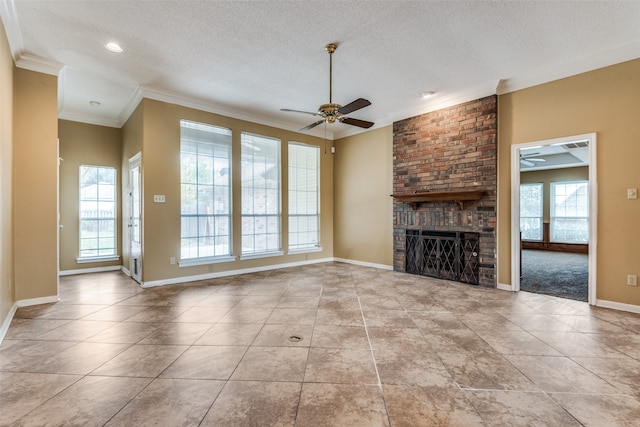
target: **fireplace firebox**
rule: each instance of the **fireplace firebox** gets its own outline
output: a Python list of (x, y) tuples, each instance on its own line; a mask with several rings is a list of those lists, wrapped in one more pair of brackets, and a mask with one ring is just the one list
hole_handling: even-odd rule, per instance
[(446, 232), (427, 230), (406, 230), (406, 262), (405, 271), (408, 273), (422, 275), (461, 282), (475, 285), (479, 285), (479, 233), (465, 232)]

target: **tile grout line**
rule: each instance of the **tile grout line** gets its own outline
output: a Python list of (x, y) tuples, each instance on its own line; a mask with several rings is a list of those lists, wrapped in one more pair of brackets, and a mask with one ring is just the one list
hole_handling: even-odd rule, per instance
[[(389, 410), (385, 396), (378, 368), (369, 333), (369, 329), (364, 314), (360, 297), (358, 293), (357, 298), (358, 302), (360, 311), (364, 325), (365, 331), (367, 338), (371, 355), (375, 370), (377, 379), (377, 385), (381, 393), (382, 398), (386, 414), (387, 421), (389, 426), (392, 426)], [(356, 290), (357, 293), (357, 287)]]
[[(321, 282), (320, 289), (320, 295), (318, 299), (318, 305), (316, 308), (316, 312), (314, 321), (313, 325), (311, 329), (311, 337), (309, 337), (309, 345), (303, 371), (303, 375), (302, 380), (300, 384), (300, 391), (298, 395), (298, 404), (296, 405), (296, 409), (294, 419), (294, 425), (297, 424), (300, 408), (302, 401), (302, 394), (305, 382), (306, 377), (306, 373), (311, 352), (311, 343), (312, 341), (317, 319), (320, 301), (322, 297), (324, 291), (324, 287), (323, 282)], [(323, 277), (327, 274), (325, 269)]]

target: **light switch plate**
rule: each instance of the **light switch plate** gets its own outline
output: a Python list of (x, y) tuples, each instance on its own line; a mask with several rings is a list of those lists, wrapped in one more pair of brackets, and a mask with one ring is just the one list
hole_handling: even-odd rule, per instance
[(637, 199), (637, 188), (628, 188), (627, 191), (627, 198), (630, 199)]
[(165, 195), (154, 195), (153, 198), (154, 203), (165, 203)]

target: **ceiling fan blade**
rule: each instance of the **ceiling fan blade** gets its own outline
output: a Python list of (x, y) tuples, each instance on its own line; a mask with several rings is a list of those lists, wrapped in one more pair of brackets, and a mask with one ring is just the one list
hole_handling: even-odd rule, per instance
[(530, 167), (535, 166), (535, 163), (529, 161), (524, 159), (520, 159), (520, 163), (525, 166)]
[(315, 116), (320, 115), (316, 112), (309, 112), (300, 110), (290, 109), (280, 109), (280, 111), (287, 112), (292, 112), (306, 114), (313, 115)]
[(307, 126), (301, 129), (300, 130), (300, 131), (304, 131), (309, 130), (325, 122), (325, 119), (322, 119)]
[(356, 126), (363, 128), (369, 128), (375, 124), (372, 122), (357, 119), (346, 117), (344, 117), (339, 119), (340, 122)]
[(361, 98), (358, 99), (338, 109), (338, 113), (345, 115), (360, 109), (368, 106), (371, 105), (371, 102), (365, 99)]

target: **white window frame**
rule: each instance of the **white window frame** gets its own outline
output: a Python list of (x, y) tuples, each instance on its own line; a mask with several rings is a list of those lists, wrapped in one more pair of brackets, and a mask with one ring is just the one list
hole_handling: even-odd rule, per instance
[[(288, 253), (312, 252), (321, 250), (320, 245), (320, 147), (289, 140), (288, 148)], [(310, 150), (308, 152), (313, 158), (311, 163), (303, 162), (294, 154), (296, 149)], [(300, 231), (300, 228), (305, 227), (304, 222), (312, 231)], [(301, 242), (300, 237), (304, 237)]]
[[(85, 263), (115, 261), (120, 259), (118, 252), (118, 207), (117, 202), (118, 176), (116, 167), (109, 166), (87, 165), (81, 165), (79, 168), (79, 188), (78, 198), (79, 206), (78, 210), (79, 228), (79, 241), (77, 263)], [(102, 170), (107, 170), (113, 174), (113, 182), (112, 189), (107, 193), (111, 193), (111, 197), (101, 198), (101, 185), (96, 185), (96, 191), (95, 198), (84, 198), (82, 186), (83, 178), (83, 170), (95, 170), (98, 174)], [(87, 237), (83, 232), (83, 224), (91, 221), (97, 221), (97, 237)], [(95, 250), (99, 253), (93, 255), (82, 254), (89, 250), (83, 248), (83, 241), (96, 238), (97, 246)], [(110, 220), (113, 224), (113, 235), (101, 236), (99, 222), (105, 222)], [(110, 252), (101, 254), (100, 240), (105, 238), (111, 238), (113, 241), (113, 248), (106, 247)], [(83, 208), (83, 202), (95, 202), (95, 215), (85, 216)], [(102, 203), (112, 204), (111, 208), (107, 210), (101, 210), (99, 205)], [(109, 212), (113, 212), (113, 216), (105, 216), (99, 212)]]
[[(589, 237), (590, 229), (589, 220), (590, 222), (589, 213), (590, 209), (589, 198), (589, 180), (568, 180), (564, 181), (559, 181), (551, 182), (550, 196), (550, 241), (554, 243), (585, 244), (589, 244)], [(563, 215), (561, 216), (557, 214), (556, 195), (557, 187), (561, 185), (572, 185), (570, 184), (585, 185), (586, 187), (586, 215), (581, 216), (579, 215), (571, 216)], [(557, 219), (574, 220), (585, 220), (586, 222), (585, 229), (587, 234), (586, 236), (586, 240), (579, 240), (563, 239), (558, 237), (558, 232)]]
[[(539, 216), (531, 217), (527, 217), (523, 216), (523, 209), (521, 205), (520, 211), (520, 227), (521, 233), (523, 233), (522, 238), (523, 240), (534, 241), (543, 241), (543, 221), (544, 191), (544, 187), (543, 183), (524, 183), (520, 185), (520, 202), (522, 206), (524, 198), (522, 196), (522, 191), (523, 187), (537, 187), (540, 189), (539, 212)], [(523, 230), (523, 219), (536, 219), (536, 217), (539, 221), (539, 235), (536, 239), (526, 238)]]
[[(245, 132), (241, 133), (241, 183), (242, 205), (241, 219), (242, 225), (241, 238), (242, 242), (241, 259), (249, 259), (284, 255), (282, 248), (281, 205), (281, 193), (282, 189), (281, 176), (281, 140), (277, 138)], [(277, 197), (268, 204), (269, 197), (268, 193), (273, 192), (274, 188), (268, 186), (266, 178), (262, 185), (256, 185), (256, 174), (264, 174), (263, 178), (268, 173), (277, 177), (275, 192)], [(264, 144), (270, 141), (275, 142), (275, 162), (269, 163), (269, 159), (265, 158)], [(257, 233), (256, 225), (264, 227), (264, 232)], [(262, 199), (265, 205), (260, 205)]]
[[(181, 238), (179, 267), (234, 261), (236, 257), (232, 257), (233, 223), (231, 166), (232, 168), (232, 131), (228, 128), (181, 119), (180, 124), (180, 174), (181, 196)], [(192, 183), (185, 180), (185, 155), (195, 156), (196, 175)], [(213, 204), (203, 204), (198, 201), (199, 195), (208, 191), (215, 200)], [(212, 139), (191, 137), (188, 134), (189, 130), (207, 132), (211, 133)], [(211, 171), (203, 174), (198, 171), (201, 161), (206, 162), (210, 157)], [(189, 241), (197, 243), (187, 251), (185, 245), (190, 246)], [(213, 244), (202, 244), (202, 240), (213, 241)], [(202, 144), (203, 154), (200, 153), (198, 144)], [(216, 169), (216, 161), (221, 168)], [(222, 221), (222, 227), (218, 224), (218, 220)], [(204, 150), (208, 143), (211, 146)], [(218, 242), (226, 240), (226, 244)], [(226, 219), (226, 234), (224, 225)], [(226, 193), (223, 187), (227, 187)], [(193, 222), (195, 218), (195, 230)]]

